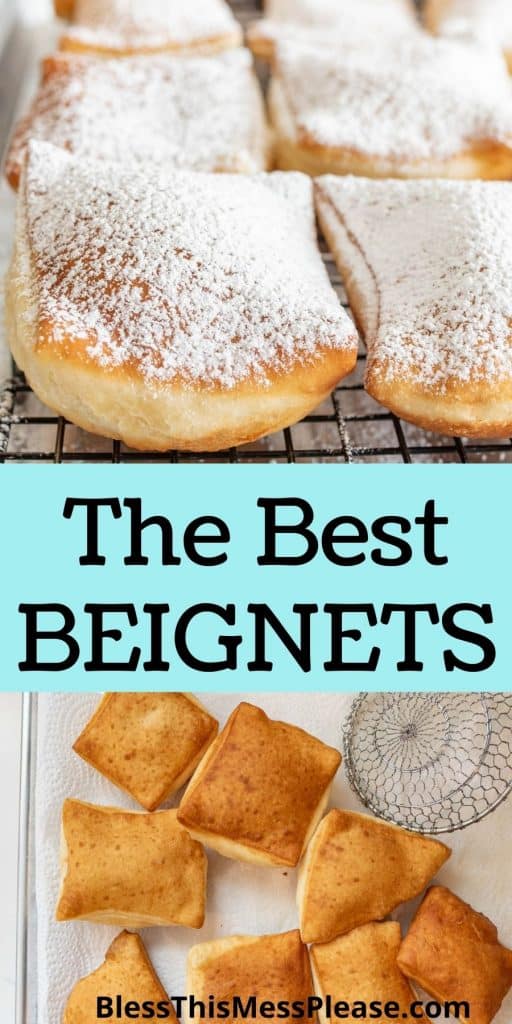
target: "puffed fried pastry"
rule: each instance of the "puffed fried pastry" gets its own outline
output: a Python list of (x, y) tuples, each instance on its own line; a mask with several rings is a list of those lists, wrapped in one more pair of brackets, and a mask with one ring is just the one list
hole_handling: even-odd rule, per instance
[[(120, 996), (124, 1007), (131, 1002), (141, 1006), (145, 1002), (154, 1007), (163, 1004), (168, 1012), (167, 1019), (176, 1022), (177, 1019), (168, 996), (155, 971), (140, 936), (130, 932), (124, 931), (115, 938), (107, 951), (104, 962), (93, 972), (79, 981), (72, 990), (65, 1008), (62, 1024), (94, 1024), (98, 1019), (98, 1009), (97, 1002), (99, 998), (115, 1000)], [(124, 1021), (133, 1020), (133, 1006), (131, 1016), (124, 1016), (116, 1018)]]
[[(231, 1003), (236, 996), (244, 1004), (252, 997), (272, 1002), (306, 1002), (312, 994), (312, 981), (307, 948), (302, 944), (299, 932), (295, 930), (286, 933), (260, 936), (235, 936), (198, 944), (190, 949), (187, 965), (187, 990), (197, 999), (207, 1002), (212, 995), (216, 1001), (225, 1000)], [(251, 1020), (264, 1024), (265, 1016), (257, 1013)], [(236, 1017), (228, 1016), (225, 1024), (234, 1024)], [(309, 1022), (313, 1019), (306, 1015), (303, 1019)]]
[(263, 60), (273, 59), (276, 45), (283, 41), (314, 42), (320, 49), (332, 44), (335, 38), (344, 52), (349, 47), (355, 46), (366, 49), (378, 38), (380, 46), (385, 41), (420, 29), (413, 6), (408, 0), (269, 0), (264, 6), (264, 18), (251, 23), (248, 32), (248, 43), (255, 54)]
[(424, 8), (424, 20), (427, 28), (436, 33), (456, 35), (471, 35), (488, 44), (495, 44), (502, 48), (509, 67), (512, 72), (512, 7), (509, 0), (426, 0)]
[(123, 60), (107, 59), (103, 61), (67, 54), (54, 55), (43, 62), (42, 80), (30, 109), (16, 127), (6, 160), (6, 176), (13, 187), (17, 189), (29, 139), (36, 139), (54, 144), (81, 158), (140, 165), (151, 179), (155, 168), (177, 168), (198, 171), (255, 173), (267, 169), (270, 150), (261, 92), (254, 73), (250, 56), (246, 50), (238, 49), (212, 57), (134, 57)]
[(132, 693), (118, 692), (105, 694), (93, 715), (73, 745), (75, 752), (119, 787), (127, 792), (148, 811), (153, 811), (182, 786), (192, 774), (218, 732), (218, 723), (194, 697), (185, 693), (168, 692), (160, 693)]
[(321, 224), (344, 280), (352, 310), (365, 337), (368, 353), (365, 388), (375, 399), (401, 417), (424, 428), (450, 435), (477, 437), (508, 437), (512, 429), (512, 184), (506, 183), (429, 181), (415, 182), (380, 181), (330, 177), (318, 181), (317, 204)]
[(175, 810), (158, 811), (151, 814), (95, 805), (68, 798), (64, 803), (62, 817), (62, 879), (56, 914), (57, 921), (84, 919), (98, 923), (118, 925), (133, 929), (155, 926), (180, 925), (199, 928), (204, 922), (207, 861), (201, 844), (193, 840), (178, 821)]
[(42, 401), (88, 431), (121, 440), (140, 450), (217, 450), (250, 441), (296, 422), (318, 405), (356, 364), (357, 332), (332, 288), (317, 245), (311, 181), (301, 175), (219, 175), (168, 171), (148, 179), (147, 170), (75, 158), (47, 143), (31, 142), (19, 194), (15, 249), (7, 287), (8, 336), (16, 360)]
[(512, 986), (512, 952), (499, 942), (496, 926), (482, 914), (476, 911), (447, 888), (436, 886), (428, 891), (401, 946), (398, 957), (398, 965), (403, 972), (439, 1001), (460, 1001), (470, 1005), (469, 1024), (490, 1024)]
[(408, 38), (366, 48), (280, 43), (277, 47), (269, 99), (270, 113), (276, 136), (276, 162), (281, 169), (302, 171), (311, 174), (355, 174), (369, 177), (476, 178), (509, 180), (512, 176), (512, 85), (502, 54), (479, 44), (455, 39), (440, 39), (418, 32)]
[(340, 753), (301, 729), (269, 718), (260, 708), (244, 702), (238, 706), (200, 764), (187, 789), (178, 810), (178, 818), (191, 834), (227, 857), (263, 865), (296, 865), (326, 805), (332, 780), (341, 762)]
[(443, 843), (377, 820), (365, 814), (333, 809), (321, 821), (310, 843), (299, 870), (298, 900), (302, 938), (305, 943), (324, 943), (367, 922), (382, 920), (401, 903), (419, 895), (452, 853)]
[(88, 0), (56, 0), (57, 11), (71, 19), (71, 23), (60, 39), (60, 47), (66, 50), (106, 57), (122, 57), (135, 54), (168, 53), (212, 53), (238, 46), (242, 41), (241, 29), (226, 0), (151, 0)]
[[(311, 946), (311, 964), (316, 994), (324, 999), (330, 994), (333, 1004), (341, 1000), (354, 1010), (358, 1005), (365, 1004), (367, 1009), (374, 1003), (383, 1007), (391, 1003), (399, 1004), (397, 1019), (411, 1021), (424, 1019), (418, 1007), (413, 1016), (409, 1011), (415, 1001), (415, 995), (410, 985), (397, 966), (397, 954), (400, 947), (401, 936), (400, 925), (392, 921), (381, 923), (368, 923), (328, 943)], [(325, 1006), (319, 1013), (320, 1024), (328, 1024)], [(360, 1021), (372, 1020), (374, 1014), (357, 1017)]]

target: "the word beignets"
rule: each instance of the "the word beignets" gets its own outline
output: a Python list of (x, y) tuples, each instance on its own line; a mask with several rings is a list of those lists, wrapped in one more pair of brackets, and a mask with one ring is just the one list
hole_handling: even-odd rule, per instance
[(216, 52), (240, 45), (242, 38), (241, 29), (225, 0), (151, 0), (83, 0), (56, 0), (57, 13), (70, 18), (71, 23), (60, 40), (60, 47), (65, 50), (114, 57), (163, 52)]
[(269, 719), (261, 709), (243, 702), (235, 710), (199, 766), (186, 791), (178, 811), (178, 818), (191, 834), (226, 856), (263, 865), (296, 865), (325, 807), (333, 778), (341, 762), (341, 753), (297, 727)]
[(502, 48), (511, 71), (512, 69), (512, 7), (509, 0), (426, 0), (424, 11), (424, 20), (427, 28), (436, 33), (443, 34), (470, 34), (488, 44), (494, 43)]
[(362, 49), (355, 47), (300, 45), (296, 43), (280, 43), (277, 48), (269, 99), (270, 112), (276, 135), (276, 160), (281, 169), (303, 171), (310, 174), (356, 174), (369, 177), (478, 178), (508, 180), (512, 175), (512, 84), (500, 52), (476, 44), (452, 39), (439, 39), (417, 32), (413, 36), (382, 46), (375, 45)]
[(495, 925), (445, 887), (435, 886), (428, 891), (401, 946), (398, 957), (398, 965), (402, 971), (438, 1000), (467, 1002), (470, 1007), (470, 1024), (490, 1024), (512, 986), (512, 951), (501, 945)]
[[(197, 999), (207, 1002), (212, 995), (215, 1000), (233, 1001), (235, 996), (244, 1002), (253, 997), (277, 1003), (281, 1001), (305, 1003), (312, 994), (313, 987), (307, 948), (302, 944), (298, 930), (279, 934), (256, 936), (235, 936), (198, 944), (189, 950), (187, 966), (187, 990)], [(265, 1024), (265, 1015), (257, 1014), (250, 1018), (260, 1024)], [(234, 1024), (239, 1017), (228, 1015), (225, 1019), (227, 1024)], [(308, 1021), (313, 1019), (305, 1015), (302, 1019)]]
[(178, 821), (175, 810), (158, 811), (150, 814), (95, 805), (68, 798), (64, 804), (62, 816), (62, 879), (56, 914), (57, 921), (82, 919), (136, 929), (153, 926), (180, 925), (199, 928), (204, 922), (207, 862), (203, 847), (191, 837)]
[(377, 820), (368, 815), (333, 809), (320, 823), (310, 843), (300, 868), (298, 894), (302, 940), (307, 943), (324, 943), (367, 922), (382, 920), (401, 903), (418, 895), (432, 879), (452, 852), (442, 843)]
[[(157, 1006), (159, 1002), (165, 1003), (169, 1010), (168, 1019), (176, 1023), (176, 1017), (168, 996), (155, 972), (140, 936), (124, 931), (114, 939), (106, 954), (104, 963), (89, 975), (81, 979), (72, 990), (65, 1008), (62, 1024), (91, 1024), (99, 1019), (97, 1003), (98, 998), (116, 1000), (120, 995), (123, 1005), (132, 1002), (139, 1004), (146, 1002)], [(123, 1015), (122, 1020), (134, 1019)]]
[(365, 387), (377, 401), (412, 423), (444, 434), (477, 437), (509, 437), (512, 427), (512, 184), (506, 183), (430, 181), (414, 182), (384, 181), (329, 177), (318, 181), (317, 204), (321, 224), (344, 280), (352, 310), (365, 337), (369, 355)]
[(12, 186), (17, 189), (29, 139), (36, 139), (52, 143), (82, 158), (139, 165), (146, 170), (149, 184), (156, 167), (206, 171), (255, 173), (268, 168), (269, 146), (262, 98), (247, 50), (238, 49), (212, 57), (134, 57), (122, 60), (102, 60), (59, 53), (44, 60), (42, 80), (29, 112), (20, 122), (15, 132), (6, 161), (6, 174)]
[(75, 752), (119, 787), (127, 792), (148, 811), (153, 811), (182, 786), (192, 774), (217, 733), (218, 723), (196, 699), (185, 693), (118, 693), (105, 694), (92, 717), (72, 747)]
[(213, 175), (170, 171), (148, 180), (147, 171), (75, 158), (48, 144), (31, 142), (19, 195), (15, 250), (7, 287), (8, 332), (13, 354), (41, 400), (80, 426), (142, 449), (217, 450), (255, 439), (297, 421), (319, 404), (354, 366), (358, 349), (355, 329), (330, 284), (317, 244), (311, 181), (299, 175)]
[[(390, 1003), (397, 1003), (400, 1009), (396, 1019), (408, 1021), (422, 1019), (417, 1009), (414, 1017), (408, 1012), (416, 996), (397, 965), (397, 956), (400, 946), (401, 937), (400, 924), (391, 921), (382, 923), (368, 923), (331, 942), (312, 946), (311, 951), (311, 963), (316, 993), (325, 1000), (326, 996), (331, 995), (333, 1005), (340, 1000), (352, 1007), (362, 1003), (369, 1009), (372, 1002), (378, 1003), (383, 1007)], [(323, 1008), (319, 1013), (320, 1024), (328, 1024), (329, 1020)], [(373, 1019), (370, 1010), (368, 1014), (358, 1018), (363, 1021)]]

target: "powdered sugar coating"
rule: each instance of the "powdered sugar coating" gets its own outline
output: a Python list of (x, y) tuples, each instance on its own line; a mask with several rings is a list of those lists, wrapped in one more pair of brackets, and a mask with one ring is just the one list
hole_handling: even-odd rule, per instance
[(477, 45), (453, 40), (435, 39), (425, 34), (416, 33), (405, 41), (397, 40), (386, 48), (375, 45), (364, 50), (308, 47), (286, 43), (279, 45), (276, 76), (283, 89), (297, 132), (324, 146), (346, 148), (365, 154), (408, 160), (444, 159), (487, 143), (512, 144), (512, 85), (504, 62), (499, 53)]
[(411, 6), (399, 0), (327, 0), (274, 0), (266, 8), (266, 18), (254, 23), (249, 34), (249, 40), (262, 39), (272, 46), (282, 43), (314, 44), (318, 47), (333, 46), (336, 39), (340, 54), (350, 48), (365, 49), (377, 40), (379, 45), (384, 41), (420, 30)]
[(436, 19), (438, 29), (448, 34), (470, 34), (486, 42), (495, 42), (506, 48), (512, 48), (512, 5), (509, 0), (447, 0), (441, 13)]
[[(331, 209), (331, 224), (348, 263), (353, 269), (366, 301), (365, 316), (370, 369), (375, 363), (389, 379), (412, 379), (429, 388), (442, 391), (446, 384), (508, 378), (512, 375), (512, 183), (435, 181), (376, 181), (328, 176), (318, 181), (322, 211)], [(366, 279), (358, 262), (361, 256), (366, 267)]]
[(33, 138), (50, 142), (83, 157), (91, 157), (128, 164), (132, 162), (145, 163), (149, 175), (154, 164), (187, 169), (255, 172), (265, 168), (266, 133), (262, 98), (253, 71), (249, 52), (241, 49), (210, 57), (149, 56), (99, 61), (89, 58), (58, 56), (47, 60), (44, 78), (29, 114), (18, 127), (7, 162), (7, 174), (13, 172), (22, 165), (28, 139)]
[(185, 46), (199, 41), (239, 32), (238, 25), (227, 3), (222, 0), (146, 0), (142, 3), (138, 0), (75, 0), (73, 23), (67, 33), (69, 37), (86, 45), (98, 46), (105, 49), (155, 49), (165, 47), (169, 44)]
[(52, 340), (65, 343), (68, 338), (84, 341), (90, 358), (106, 368), (128, 366), (156, 385), (172, 381), (230, 388), (247, 378), (265, 383), (275, 373), (318, 358), (320, 347), (343, 348), (355, 346), (354, 329), (331, 287), (316, 245), (311, 183), (305, 176), (293, 174), (244, 176), (168, 173), (149, 183), (143, 170), (130, 172), (116, 166), (77, 160), (50, 145), (32, 142), (30, 146), (23, 191), (28, 236), (34, 264), (39, 321), (52, 323)]
[(412, 7), (407, 0), (266, 0), (265, 13), (268, 19), (313, 25), (322, 23), (333, 25), (342, 21), (349, 25), (354, 18), (363, 20), (366, 24), (366, 29), (370, 28), (374, 19), (378, 19), (382, 22), (399, 15), (410, 20)]

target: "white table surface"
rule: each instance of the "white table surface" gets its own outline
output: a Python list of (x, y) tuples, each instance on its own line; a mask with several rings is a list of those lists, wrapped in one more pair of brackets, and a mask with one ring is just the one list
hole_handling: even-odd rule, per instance
[(0, 906), (2, 910), (0, 917), (0, 1020), (6, 1024), (14, 1020), (15, 974), (17, 848), (18, 832), (19, 776), (21, 742), (21, 694), (0, 694), (0, 778), (2, 782), (2, 832), (0, 842)]

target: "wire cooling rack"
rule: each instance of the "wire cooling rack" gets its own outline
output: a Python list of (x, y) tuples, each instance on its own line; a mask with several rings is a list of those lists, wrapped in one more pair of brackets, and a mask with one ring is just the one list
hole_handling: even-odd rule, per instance
[[(446, 437), (425, 432), (396, 418), (367, 395), (363, 386), (365, 354), (361, 345), (357, 368), (314, 413), (298, 424), (255, 443), (219, 453), (193, 454), (173, 451), (166, 453), (142, 453), (129, 449), (121, 443), (89, 435), (55, 414), (39, 402), (16, 367), (8, 366), (2, 382), (1, 340), (0, 336), (0, 462), (44, 462), (49, 463), (82, 462), (125, 463), (149, 462), (174, 463), (206, 462), (215, 463), (314, 463), (435, 463), (512, 462), (512, 439), (488, 442)], [(52, 45), (47, 38), (34, 40), (29, 31), (16, 25), (0, 60), (0, 145), (5, 148), (12, 121), (34, 79), (38, 53)], [(243, 25), (259, 14), (258, 0), (233, 0), (232, 4)], [(323, 256), (331, 281), (344, 305), (346, 298), (334, 261), (320, 239)], [(9, 208), (6, 220), (12, 219), (13, 199), (4, 185), (2, 209)], [(11, 230), (2, 225), (4, 240)]]

